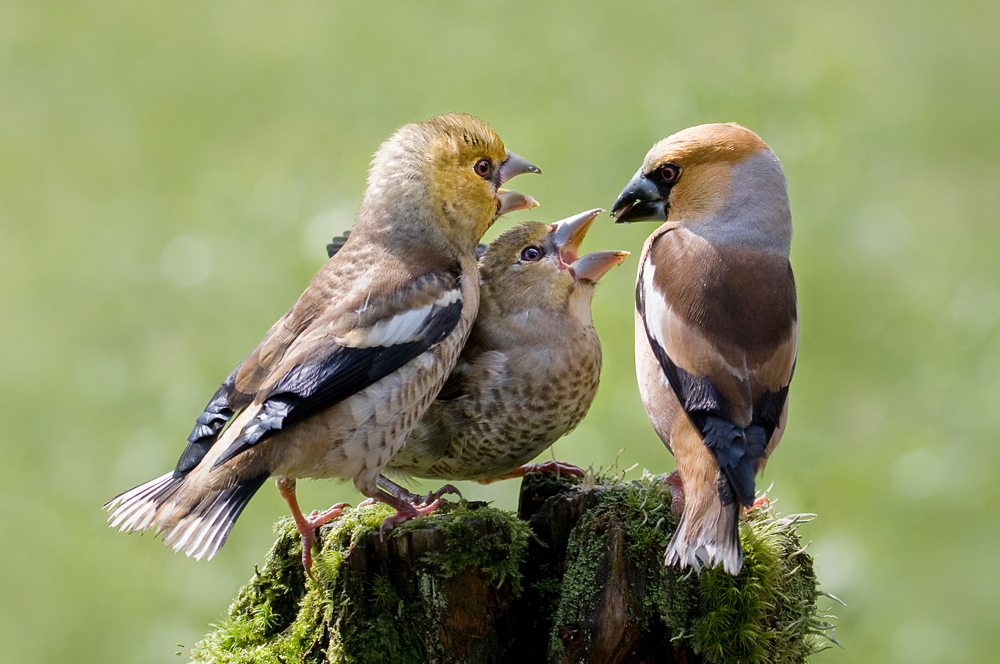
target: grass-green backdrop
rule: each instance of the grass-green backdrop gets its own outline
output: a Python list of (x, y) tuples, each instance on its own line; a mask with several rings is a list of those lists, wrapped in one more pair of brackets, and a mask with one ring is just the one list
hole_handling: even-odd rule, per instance
[[(596, 205), (608, 208), (654, 141), (689, 125), (735, 120), (758, 132), (784, 160), (796, 226), (792, 257), (799, 285), (802, 337), (787, 434), (764, 475), (781, 510), (818, 513), (805, 528), (824, 588), (842, 597), (838, 635), (847, 648), (817, 655), (815, 662), (992, 662), (1000, 589), (998, 497), (1000, 382), (1000, 175), (998, 2), (612, 2), (195, 2), (12, 0), (0, 7), (0, 509), (0, 662), (173, 662), (217, 620), (272, 542), (271, 523), (287, 511), (270, 485), (253, 501), (218, 558), (200, 563), (173, 554), (149, 537), (119, 535), (104, 526), (103, 501), (171, 468), (200, 409), (218, 384), (292, 302), (324, 260), (325, 240), (348, 227), (361, 197), (369, 155), (399, 124), (458, 109), (491, 121), (509, 146), (545, 171), (514, 183), (544, 204), (498, 224), (533, 218), (547, 222)], [(601, 282), (594, 309), (606, 356), (601, 388), (586, 422), (554, 447), (557, 457), (586, 466), (633, 465), (663, 472), (674, 464), (648, 424), (636, 389), (632, 363), (632, 284), (638, 251), (653, 225), (614, 226), (606, 215), (597, 221), (584, 248), (627, 249), (636, 255)], [(361, 499), (351, 487), (314, 481), (301, 492), (308, 508)], [(466, 495), (514, 508), (517, 484), (462, 487)]]

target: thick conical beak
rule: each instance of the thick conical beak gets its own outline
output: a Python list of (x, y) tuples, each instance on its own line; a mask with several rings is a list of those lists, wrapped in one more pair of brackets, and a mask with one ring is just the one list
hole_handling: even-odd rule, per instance
[(622, 263), (630, 253), (626, 251), (602, 251), (584, 255), (571, 264), (570, 269), (574, 277), (578, 281), (584, 280), (595, 283), (612, 268)]
[(506, 150), (506, 158), (497, 171), (497, 217), (510, 212), (535, 207), (540, 204), (530, 196), (499, 188), (504, 182), (518, 175), (526, 173), (541, 173), (540, 169), (514, 153)]
[(579, 248), (589, 228), (596, 217), (604, 211), (603, 209), (594, 209), (589, 211), (583, 212), (555, 223), (556, 228), (553, 240), (558, 250), (563, 263), (569, 265), (576, 261), (579, 254)]
[(611, 216), (616, 219), (616, 223), (651, 220), (666, 221), (667, 217), (667, 201), (663, 193), (657, 185), (645, 176), (641, 167), (620, 194), (612, 209)]
[(512, 152), (506, 150), (506, 158), (500, 166), (498, 171), (499, 179), (497, 183), (498, 187), (502, 185), (507, 181), (515, 176), (527, 173), (541, 173), (540, 169), (526, 160)]
[(533, 197), (514, 191), (510, 191), (505, 189), (498, 189), (497, 194), (498, 205), (497, 208), (497, 216), (515, 211), (534, 208), (540, 205)]

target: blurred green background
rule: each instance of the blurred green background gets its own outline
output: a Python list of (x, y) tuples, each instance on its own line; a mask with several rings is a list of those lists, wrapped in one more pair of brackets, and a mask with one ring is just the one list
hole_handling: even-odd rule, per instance
[[(735, 120), (758, 132), (783, 159), (792, 198), (802, 335), (787, 435), (763, 477), (780, 512), (815, 512), (819, 517), (805, 528), (824, 588), (848, 602), (834, 609), (845, 646), (816, 656), (815, 662), (993, 662), (1000, 590), (998, 491), (1000, 382), (1000, 150), (998, 2), (521, 2), (162, 2), (13, 0), (0, 5), (0, 397), (4, 445), (0, 473), (0, 660), (7, 662), (173, 662), (216, 622), (272, 543), (271, 523), (287, 511), (270, 485), (251, 503), (219, 557), (206, 564), (175, 555), (148, 536), (121, 536), (104, 526), (106, 499), (171, 468), (199, 411), (220, 382), (294, 300), (325, 259), (324, 242), (351, 225), (371, 153), (398, 125), (457, 109), (491, 121), (510, 148), (541, 166), (545, 175), (515, 181), (544, 207), (503, 220), (554, 220), (597, 205), (608, 209), (653, 142), (688, 125)], [(594, 316), (606, 350), (602, 386), (587, 421), (554, 447), (558, 458), (586, 466), (633, 465), (663, 473), (674, 465), (643, 414), (633, 375), (632, 290), (637, 254), (600, 283)], [(652, 225), (615, 226), (604, 215), (585, 247), (639, 251)], [(308, 509), (362, 499), (351, 486), (311, 481), (301, 493)], [(515, 508), (517, 483), (462, 486), (466, 496)]]

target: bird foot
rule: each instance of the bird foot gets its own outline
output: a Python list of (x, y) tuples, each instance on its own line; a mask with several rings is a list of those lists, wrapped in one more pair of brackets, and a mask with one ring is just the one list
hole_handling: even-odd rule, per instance
[(280, 494), (288, 505), (302, 542), (302, 562), (308, 577), (314, 581), (317, 581), (312, 571), (312, 547), (315, 540), (315, 533), (316, 529), (341, 515), (350, 505), (346, 503), (339, 503), (322, 512), (313, 511), (308, 518), (303, 515), (299, 506), (295, 490), (295, 480), (280, 477), (276, 479), (276, 484)]
[(446, 494), (458, 495), (459, 500), (464, 500), (464, 498), (459, 490), (454, 486), (450, 484), (446, 484), (437, 490), (429, 493), (422, 497), (418, 497), (421, 503), (415, 503), (415, 504), (424, 506), (432, 504), (436, 502), (440, 502), (441, 497)]
[(684, 490), (682, 481), (676, 469), (661, 479), (662, 481), (670, 486), (671, 494), (671, 511), (675, 517), (679, 518), (683, 512), (684, 504)]
[[(385, 477), (380, 475), (377, 482), (378, 487), (395, 499), (395, 501), (390, 500), (384, 501), (400, 509), (396, 502), (401, 501), (416, 506), (423, 506), (428, 505), (440, 499), (443, 494), (454, 494), (463, 499), (461, 492), (451, 484), (444, 485), (439, 489), (422, 496), (413, 493)], [(375, 498), (370, 498), (363, 504), (368, 504)]]
[(352, 507), (347, 503), (339, 503), (322, 512), (314, 510), (308, 518), (303, 518), (303, 523), (301, 527), (297, 519), (296, 522), (302, 542), (302, 562), (307, 574), (313, 581), (317, 581), (312, 571), (312, 548), (315, 541), (315, 533), (318, 528), (341, 515), (344, 510)]
[(392, 530), (396, 525), (420, 516), (425, 516), (431, 513), (439, 507), (443, 503), (439, 498), (428, 504), (416, 505), (408, 503), (404, 503), (404, 507), (396, 506), (397, 510), (396, 514), (389, 517), (384, 520), (380, 528), (380, 536), (384, 538), (384, 535)]
[(762, 507), (770, 507), (770, 501), (766, 496), (762, 496), (754, 501), (754, 502), (750, 507), (745, 508), (745, 512), (748, 514), (753, 511)]
[(478, 480), (478, 483), (486, 485), (503, 480), (523, 477), (529, 473), (555, 473), (558, 478), (565, 474), (570, 476), (585, 477), (585, 471), (577, 466), (564, 462), (552, 460), (540, 463), (523, 465), (503, 474), (493, 477)]

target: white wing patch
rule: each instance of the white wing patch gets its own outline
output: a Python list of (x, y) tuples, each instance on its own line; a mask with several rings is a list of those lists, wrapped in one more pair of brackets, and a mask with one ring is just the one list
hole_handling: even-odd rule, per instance
[(654, 284), (654, 278), (655, 268), (652, 262), (647, 259), (643, 272), (643, 298), (646, 310), (642, 312), (645, 326), (649, 335), (666, 351), (668, 347), (664, 337), (663, 326), (667, 326), (673, 317), (669, 306), (662, 295)]
[(350, 345), (357, 348), (374, 347), (386, 347), (418, 340), (429, 317), (435, 307), (445, 307), (461, 299), (461, 291), (458, 287), (446, 292), (433, 303), (427, 306), (402, 312), (389, 319), (380, 321), (373, 325), (362, 338), (355, 340)]

